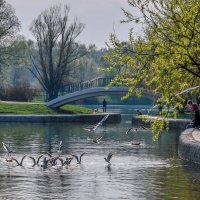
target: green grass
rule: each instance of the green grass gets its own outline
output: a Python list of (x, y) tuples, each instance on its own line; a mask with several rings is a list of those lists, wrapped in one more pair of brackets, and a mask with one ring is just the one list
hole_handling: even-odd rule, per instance
[(54, 109), (47, 107), (42, 103), (31, 103), (5, 102), (0, 102), (0, 114), (87, 114), (92, 113), (92, 109), (90, 109), (78, 106), (68, 105), (63, 106), (57, 109)]

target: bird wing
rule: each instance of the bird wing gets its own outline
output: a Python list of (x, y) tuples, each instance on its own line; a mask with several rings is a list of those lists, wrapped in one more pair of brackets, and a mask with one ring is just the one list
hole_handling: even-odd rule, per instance
[(110, 115), (105, 115), (107, 116), (104, 116), (102, 120), (99, 122), (101, 125), (106, 121), (109, 116)]
[(126, 135), (127, 134), (134, 128), (132, 127), (130, 128), (126, 131)]
[(88, 127), (82, 128), (87, 131), (92, 131), (93, 130), (95, 126), (91, 126), (93, 127)]
[(21, 166), (22, 166), (23, 160), (24, 160), (26, 156), (25, 154), (22, 158), (20, 163), (18, 164)]
[(37, 160), (36, 164), (39, 164), (40, 159), (42, 158), (43, 154), (39, 156)]
[(61, 151), (61, 149), (63, 146), (62, 147), (62, 142), (61, 140), (58, 146), (58, 151)]
[(13, 160), (18, 164), (16, 165), (20, 165), (21, 164), (17, 161), (18, 160), (12, 157), (11, 159)]
[(93, 130), (96, 130), (99, 126), (103, 125), (103, 124), (109, 116), (110, 115), (107, 115), (103, 117), (99, 123), (95, 126), (94, 126)]
[(52, 157), (51, 153), (47, 152), (45, 153), (51, 158)]
[(36, 164), (36, 161), (34, 157), (30, 156), (28, 157), (31, 158), (33, 161), (33, 166), (37, 165)]
[(108, 161), (109, 162), (113, 155), (113, 153), (111, 151), (108, 155), (107, 159)]
[(83, 152), (80, 156), (80, 161), (81, 163), (81, 159), (84, 154), (85, 156), (85, 152)]
[(80, 156), (80, 159), (84, 154), (85, 156), (85, 152), (83, 152)]
[(71, 154), (71, 156), (75, 157), (77, 161), (78, 163), (79, 161), (79, 160), (78, 156)]
[(174, 95), (177, 96), (181, 94), (186, 93), (192, 90), (199, 88), (200, 86), (196, 86), (194, 87), (188, 88)]
[(97, 142), (98, 142), (104, 137), (102, 136), (98, 138), (97, 137)]
[(2, 143), (4, 148), (9, 154), (10, 150), (9, 146), (7, 146), (3, 141)]

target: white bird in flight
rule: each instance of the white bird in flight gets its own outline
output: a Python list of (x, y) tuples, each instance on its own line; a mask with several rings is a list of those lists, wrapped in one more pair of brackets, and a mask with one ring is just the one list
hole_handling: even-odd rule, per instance
[(199, 88), (200, 86), (196, 86), (194, 87), (188, 88), (174, 95), (177, 96), (181, 94), (186, 93), (192, 90)]
[(10, 147), (10, 144), (8, 145), (3, 142), (2, 143), (2, 144), (4, 148), (7, 152), (7, 153), (9, 157), (11, 152), (12, 153), (13, 152)]
[(95, 126), (89, 127), (84, 128), (84, 130), (91, 131), (95, 131), (99, 126), (103, 125), (105, 121), (106, 121), (109, 116), (109, 113), (108, 115), (104, 116), (99, 123), (98, 122)]

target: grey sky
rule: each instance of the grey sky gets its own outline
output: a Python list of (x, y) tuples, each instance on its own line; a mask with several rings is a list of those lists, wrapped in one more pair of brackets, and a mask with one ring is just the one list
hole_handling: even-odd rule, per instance
[[(18, 17), (22, 24), (22, 33), (28, 38), (32, 38), (31, 32), (29, 30), (30, 25), (34, 18), (36, 18), (40, 12), (51, 6), (59, 3), (64, 4), (68, 4), (70, 7), (70, 19), (73, 19), (75, 17), (86, 26), (84, 30), (78, 38), (78, 41), (87, 45), (91, 44), (95, 44), (99, 48), (105, 47), (105, 42), (109, 40), (109, 35), (114, 32), (120, 40), (127, 41), (128, 39), (128, 33), (130, 28), (132, 24), (121, 24), (120, 21), (125, 18), (121, 9), (121, 7), (133, 10), (136, 14), (135, 10), (128, 5), (127, 0), (6, 0), (6, 2), (12, 5), (16, 12), (17, 17)], [(137, 26), (135, 30), (140, 30)]]

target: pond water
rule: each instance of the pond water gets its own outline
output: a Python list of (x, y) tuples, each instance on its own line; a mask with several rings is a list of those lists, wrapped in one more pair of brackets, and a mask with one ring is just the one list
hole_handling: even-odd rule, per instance
[[(12, 156), (19, 161), (23, 155), (27, 155), (23, 162), (23, 166), (16, 166), (15, 162), (9, 163), (4, 162), (7, 155), (1, 144), (0, 153), (0, 199), (32, 199), (36, 200), (45, 199), (55, 199), (107, 200), (111, 199), (152, 200), (166, 200), (170, 199), (193, 200), (200, 200), (200, 168), (188, 163), (182, 162), (178, 157), (177, 150), (178, 138), (181, 130), (173, 130), (169, 133), (163, 133), (158, 141), (152, 141), (152, 133), (148, 130), (141, 130), (125, 134), (126, 130), (132, 126), (131, 119), (131, 114), (122, 115), (123, 121), (118, 124), (108, 124), (104, 127), (100, 127), (93, 133), (87, 131), (82, 129), (90, 124), (68, 123), (53, 123), (49, 124), (37, 123), (32, 124), (26, 123), (0, 123), (0, 142), (10, 143), (13, 150)], [(69, 167), (60, 167), (60, 166), (44, 169), (38, 166), (32, 167), (33, 161), (27, 156), (32, 156), (36, 158), (40, 155), (49, 152), (57, 156), (57, 151), (56, 142), (63, 141), (63, 150), (61, 156), (64, 159), (71, 154), (79, 155), (84, 152), (86, 153), (82, 158), (82, 162), (79, 166), (73, 158)], [(104, 159), (109, 152), (113, 152), (110, 168)], [(99, 144), (93, 142), (92, 139), (103, 136)], [(140, 145), (135, 145), (131, 142), (140, 142)]]

